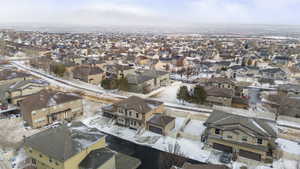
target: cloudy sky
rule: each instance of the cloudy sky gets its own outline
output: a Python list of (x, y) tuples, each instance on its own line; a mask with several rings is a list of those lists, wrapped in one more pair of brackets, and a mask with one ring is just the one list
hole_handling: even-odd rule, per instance
[(49, 24), (84, 25), (100, 26), (103, 25), (178, 25), (185, 25), (206, 23), (213, 24), (266, 24), (287, 24), (300, 25), (300, 0), (0, 0), (0, 23), (42, 23)]

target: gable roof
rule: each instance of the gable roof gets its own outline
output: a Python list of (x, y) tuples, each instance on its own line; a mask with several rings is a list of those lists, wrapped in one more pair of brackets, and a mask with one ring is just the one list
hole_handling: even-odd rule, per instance
[(175, 118), (170, 116), (160, 114), (156, 114), (147, 122), (158, 126), (165, 128), (164, 127), (170, 123), (175, 120)]
[(94, 128), (89, 128), (80, 122), (70, 124), (72, 125), (70, 126), (63, 125), (56, 128), (51, 128), (40, 132), (32, 136), (25, 138), (25, 144), (33, 149), (38, 151), (52, 158), (62, 162), (79, 153), (88, 147), (94, 144), (104, 137), (104, 136), (101, 132)]
[(129, 109), (137, 111), (137, 112), (145, 114), (146, 113), (163, 104), (163, 102), (151, 100), (143, 99), (139, 97), (135, 96), (132, 96), (128, 98), (114, 104), (114, 106), (121, 107), (125, 109)]
[(0, 71), (0, 80), (8, 80), (16, 78), (28, 77), (31, 76), (31, 75), (24, 72), (17, 71), (13, 71), (9, 69), (4, 69), (6, 70)]
[(90, 152), (87, 157), (80, 162), (79, 166), (83, 168), (93, 169), (97, 169), (106, 162), (111, 159), (115, 155), (113, 151), (107, 148), (99, 148), (101, 149), (97, 149)]
[(235, 129), (241, 130), (251, 135), (265, 137), (276, 137), (277, 133), (272, 127), (266, 120), (249, 117), (246, 117), (233, 114), (226, 113), (221, 111), (217, 111), (215, 110), (206, 121), (204, 124), (209, 127), (220, 128), (218, 129), (227, 130), (237, 130)]
[(8, 88), (9, 91), (15, 91), (29, 84), (33, 84), (41, 86), (45, 86), (49, 85), (49, 83), (45, 81), (37, 79), (31, 79), (33, 80), (28, 80), (16, 82), (10, 85)]
[(34, 110), (38, 110), (44, 108), (55, 106), (60, 104), (76, 100), (81, 99), (81, 97), (72, 93), (67, 93), (50, 90), (41, 90), (41, 91), (33, 95), (27, 97), (23, 100), (21, 105), (21, 109), (23, 113), (30, 113)]

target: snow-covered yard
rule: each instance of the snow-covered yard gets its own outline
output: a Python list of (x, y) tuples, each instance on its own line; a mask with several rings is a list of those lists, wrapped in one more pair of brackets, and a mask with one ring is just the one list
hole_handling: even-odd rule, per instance
[(202, 124), (204, 123), (203, 121), (195, 120), (191, 120), (185, 127), (183, 131), (186, 133), (191, 134), (189, 135), (201, 136), (204, 131), (206, 127)]
[[(113, 122), (109, 119), (100, 115), (95, 115), (97, 116), (86, 119), (82, 121), (85, 124), (90, 127), (94, 127), (105, 133), (110, 134), (137, 144), (142, 145), (148, 146), (159, 150), (169, 152), (170, 147), (175, 147), (176, 143), (180, 148), (180, 153), (189, 158), (202, 162), (206, 162), (210, 156), (210, 152), (202, 149), (204, 145), (199, 141), (195, 141), (183, 138), (174, 138), (167, 136), (163, 136), (149, 131), (145, 131), (141, 133), (137, 131), (127, 128), (119, 126), (113, 124)], [(178, 122), (178, 127), (183, 123), (184, 119), (183, 117), (176, 121)]]
[(28, 137), (42, 130), (36, 129), (25, 129), (25, 128), (23, 124), (23, 120), (18, 118), (14, 118), (10, 119), (1, 119), (0, 122), (0, 148), (14, 148), (18, 146), (22, 141), (24, 136)]
[(288, 140), (286, 139), (278, 138), (277, 140), (276, 138), (276, 143), (278, 143), (278, 146), (284, 151), (295, 155), (299, 155), (300, 157), (300, 139), (298, 143), (293, 141)]

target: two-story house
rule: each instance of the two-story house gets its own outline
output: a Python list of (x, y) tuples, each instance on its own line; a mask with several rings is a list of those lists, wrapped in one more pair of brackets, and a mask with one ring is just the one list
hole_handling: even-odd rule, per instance
[(0, 72), (0, 85), (5, 85), (13, 83), (19, 81), (28, 80), (33, 79), (33, 76), (24, 72), (18, 71), (14, 71), (9, 69), (5, 69), (1, 71)]
[(5, 95), (8, 97), (6, 98), (8, 103), (13, 104), (20, 106), (21, 101), (27, 97), (32, 95), (46, 88), (46, 87), (50, 84), (46, 82), (41, 80), (33, 79), (31, 80), (19, 81), (12, 84), (8, 85), (4, 91), (5, 91)]
[(99, 85), (101, 82), (103, 78), (104, 74), (104, 72), (100, 67), (88, 65), (84, 65), (86, 66), (79, 66), (75, 67), (72, 71), (73, 77), (74, 79), (78, 79), (87, 83), (90, 83), (95, 85)]
[(160, 113), (164, 112), (164, 105), (162, 102), (151, 100), (143, 99), (139, 97), (135, 96), (132, 96), (128, 98), (108, 106), (106, 106), (102, 108), (103, 114), (104, 116), (116, 119), (116, 123), (119, 125), (125, 126), (134, 129), (142, 128), (146, 127), (146, 122), (151, 118), (153, 114)]
[(209, 104), (214, 105), (212, 104), (216, 105), (231, 106), (232, 104), (232, 100), (234, 96), (234, 90), (229, 88), (225, 88), (211, 87), (205, 87), (206, 94), (207, 96), (206, 100)]
[(222, 88), (233, 89), (233, 90), (235, 89), (235, 85), (234, 81), (231, 80), (231, 79), (224, 77), (213, 77), (207, 80), (209, 81), (206, 82), (206, 86), (214, 87), (218, 88)]
[(50, 124), (56, 121), (68, 120), (69, 121), (83, 114), (83, 106), (81, 97), (72, 93), (68, 93), (60, 92), (52, 90), (41, 90), (41, 91), (25, 98), (21, 103), (20, 109), (24, 120), (30, 127), (37, 128), (42, 127)]
[(202, 137), (202, 140), (206, 142), (210, 146), (215, 149), (226, 152), (233, 153), (239, 157), (243, 157), (259, 161), (272, 160), (275, 156), (275, 147), (276, 149), (275, 141), (277, 133), (272, 126), (271, 122), (261, 119), (236, 115), (223, 112), (215, 110), (206, 121), (204, 124), (207, 127), (205, 133)]
[(79, 121), (70, 125), (62, 125), (56, 128), (50, 128), (32, 136), (25, 138), (24, 143), (24, 148), (26, 153), (30, 158), (32, 167), (38, 169), (136, 169), (141, 164), (140, 160), (120, 153), (114, 152), (108, 148), (106, 146), (105, 136), (101, 132), (96, 129), (87, 127)]
[(127, 75), (128, 85), (128, 90), (129, 92), (142, 93), (148, 93), (160, 87), (168, 85), (170, 82), (170, 77), (168, 72), (152, 70), (144, 70), (136, 72), (133, 74), (129, 74)]

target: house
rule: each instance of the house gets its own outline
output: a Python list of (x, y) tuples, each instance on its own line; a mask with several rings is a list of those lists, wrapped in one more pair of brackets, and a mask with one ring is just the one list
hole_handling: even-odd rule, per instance
[(122, 65), (118, 64), (113, 64), (111, 65), (106, 65), (104, 66), (105, 70), (106, 74), (105, 72), (106, 77), (114, 76), (115, 77), (119, 79), (119, 78), (123, 78), (127, 76), (129, 73), (133, 73), (135, 72), (135, 68), (134, 70), (131, 66)]
[(81, 97), (72, 93), (67, 93), (50, 90), (41, 90), (41, 91), (25, 98), (21, 103), (20, 109), (24, 120), (30, 127), (37, 128), (42, 127), (50, 124), (56, 121), (68, 120), (69, 121), (83, 114), (83, 110), (82, 99)]
[(278, 87), (278, 92), (281, 94), (279, 95), (294, 96), (300, 96), (300, 85), (296, 84), (280, 84)]
[(72, 71), (73, 77), (74, 79), (78, 79), (84, 82), (89, 83), (96, 85), (98, 85), (100, 84), (102, 80), (104, 75), (104, 71), (100, 68), (96, 66), (85, 65), (83, 66), (79, 66), (75, 67)]
[(206, 82), (206, 86), (214, 87), (219, 88), (235, 89), (235, 84), (231, 79), (224, 77), (213, 77), (207, 80), (209, 81)]
[(116, 120), (116, 124), (134, 129), (142, 128), (146, 128), (147, 122), (151, 117), (152, 119), (153, 114), (160, 113), (164, 112), (164, 106), (162, 102), (144, 99), (141, 98), (136, 96), (132, 96), (128, 98), (108, 106), (106, 106), (102, 108), (103, 114), (105, 116)]
[(129, 92), (142, 93), (148, 93), (154, 90), (163, 86), (167, 86), (170, 82), (170, 77), (168, 72), (152, 70), (141, 70), (143, 71), (136, 72), (133, 74), (128, 74), (126, 77), (128, 81), (128, 90)]
[(215, 149), (226, 152), (233, 153), (238, 157), (248, 158), (253, 160), (262, 161), (272, 160), (276, 154), (275, 147), (276, 149), (275, 141), (277, 133), (268, 121), (261, 119), (236, 115), (223, 112), (215, 110), (209, 117), (204, 124), (207, 127), (204, 135), (202, 136), (202, 140), (205, 140), (208, 145)]
[(212, 87), (205, 87), (206, 94), (207, 96), (206, 100), (209, 104), (220, 105), (227, 106), (231, 106), (232, 104), (232, 99), (234, 95), (234, 93), (233, 89), (224, 88)]
[(260, 73), (263, 78), (274, 79), (279, 79), (283, 80), (281, 79), (286, 79), (287, 75), (281, 68), (266, 68), (268, 69), (264, 69), (260, 70)]
[(18, 71), (14, 71), (9, 69), (5, 69), (1, 71), (0, 72), (0, 85), (5, 85), (13, 83), (20, 81), (28, 80), (33, 79), (33, 76), (24, 72)]
[(41, 80), (33, 79), (31, 80), (19, 81), (6, 86), (6, 87), (4, 90), (6, 97), (7, 102), (11, 104), (17, 105), (19, 106), (22, 100), (23, 100), (27, 97), (32, 95), (46, 88), (46, 87), (50, 84), (46, 82)]
[(147, 122), (147, 128), (148, 130), (158, 134), (165, 135), (169, 135), (167, 134), (171, 132), (171, 130), (175, 128), (175, 118), (173, 117), (161, 114), (156, 114), (148, 121)]
[(187, 162), (186, 161), (182, 167), (180, 167), (172, 166), (171, 169), (228, 169), (230, 168), (225, 165), (206, 164), (192, 164)]
[(62, 125), (56, 128), (50, 128), (32, 136), (25, 138), (24, 143), (24, 149), (26, 153), (30, 158), (32, 162), (32, 166), (37, 169), (135, 169), (142, 163), (137, 159), (120, 153), (114, 152), (108, 148), (106, 146), (105, 136), (95, 128), (89, 128), (80, 122), (77, 122), (70, 125)]
[(279, 116), (286, 116), (296, 118), (300, 118), (300, 99), (299, 99), (296, 97), (291, 97), (284, 95), (270, 95), (266, 97), (268, 98), (263, 99), (263, 105), (272, 112), (276, 114), (277, 118)]

